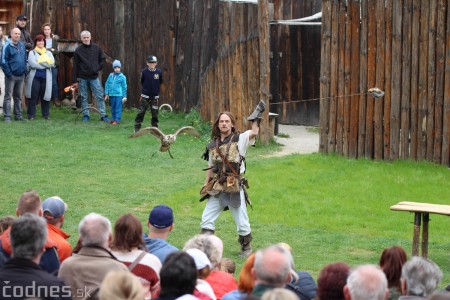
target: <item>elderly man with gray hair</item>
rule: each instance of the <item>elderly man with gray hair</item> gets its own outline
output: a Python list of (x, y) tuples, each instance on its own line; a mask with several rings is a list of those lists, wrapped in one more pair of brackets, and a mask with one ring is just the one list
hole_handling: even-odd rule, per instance
[(108, 272), (116, 270), (128, 271), (127, 267), (116, 259), (109, 249), (109, 243), (112, 239), (111, 222), (105, 217), (96, 213), (90, 213), (82, 219), (78, 227), (80, 240), (82, 246), (78, 253), (68, 258), (62, 263), (58, 276), (62, 278), (71, 287), (73, 299), (86, 299), (93, 300), (98, 299), (98, 295), (99, 289), (104, 278)]
[(252, 276), (255, 282), (255, 286), (251, 294), (260, 298), (266, 291), (276, 288), (283, 288), (290, 281), (292, 257), (288, 250), (278, 245), (273, 245), (261, 250), (256, 251), (254, 266), (252, 270)]
[(431, 295), (438, 287), (443, 275), (438, 265), (429, 259), (421, 257), (414, 256), (402, 266), (401, 286), (403, 295), (399, 297), (399, 300), (412, 300), (425, 299)]
[(379, 300), (388, 299), (389, 295), (388, 285), (386, 277), (383, 271), (381, 271), (376, 265), (361, 265), (351, 271), (346, 284), (344, 287), (344, 298), (347, 300)]
[(30, 213), (26, 213), (14, 221), (11, 227), (10, 236), (12, 251), (12, 257), (0, 271), (0, 286), (2, 299), (22, 299), (26, 298), (53, 299), (71, 299), (70, 288), (64, 284), (62, 280), (40, 268), (38, 264), (44, 252), (44, 245), (47, 239), (47, 226), (45, 221), (42, 217)]

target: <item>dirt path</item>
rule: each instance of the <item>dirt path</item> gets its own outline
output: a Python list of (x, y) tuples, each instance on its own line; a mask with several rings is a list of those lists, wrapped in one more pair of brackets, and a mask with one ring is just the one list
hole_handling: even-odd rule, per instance
[(273, 156), (283, 156), (293, 154), (306, 154), (318, 152), (319, 148), (319, 133), (314, 133), (309, 131), (307, 126), (281, 125), (280, 123), (278, 133), (281, 134), (286, 134), (290, 136), (286, 138), (275, 136), (274, 138), (277, 143), (284, 145), (282, 150), (272, 155)]

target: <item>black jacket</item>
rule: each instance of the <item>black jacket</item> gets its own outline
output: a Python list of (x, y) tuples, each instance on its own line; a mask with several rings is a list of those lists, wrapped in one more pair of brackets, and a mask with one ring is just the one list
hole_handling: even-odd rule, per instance
[(49, 299), (71, 299), (71, 292), (70, 287), (66, 286), (63, 281), (55, 276), (50, 274), (41, 268), (31, 260), (19, 258), (11, 258), (0, 270), (0, 289), (2, 292), (1, 299), (9, 299), (13, 300), (18, 299), (34, 298)]
[(81, 44), (74, 52), (74, 63), (72, 81), (73, 83), (77, 82), (77, 78), (92, 80), (98, 78), (98, 73), (102, 70), (105, 60), (105, 56), (101, 48), (95, 43), (91, 43), (90, 45)]

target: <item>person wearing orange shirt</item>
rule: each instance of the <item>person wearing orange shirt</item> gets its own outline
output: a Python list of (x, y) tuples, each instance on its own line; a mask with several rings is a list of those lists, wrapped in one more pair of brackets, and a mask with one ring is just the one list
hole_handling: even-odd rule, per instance
[(68, 207), (66, 203), (58, 196), (54, 196), (46, 199), (42, 204), (44, 217), (46, 219), (48, 228), (48, 235), (57, 245), (57, 252), (61, 263), (67, 258), (71, 256), (72, 252), (72, 248), (70, 244), (67, 240), (70, 236), (61, 229), (64, 223), (65, 216), (64, 214)]

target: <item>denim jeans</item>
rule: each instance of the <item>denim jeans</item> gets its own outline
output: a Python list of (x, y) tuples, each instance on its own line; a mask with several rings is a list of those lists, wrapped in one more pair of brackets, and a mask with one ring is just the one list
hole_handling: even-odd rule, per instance
[(55, 99), (59, 99), (58, 82), (57, 78), (58, 72), (58, 68), (56, 67), (54, 67), (51, 69), (52, 73), (52, 98)]
[(20, 76), (16, 76), (12, 75), (11, 77), (5, 77), (5, 93), (3, 106), (4, 116), (5, 120), (11, 118), (11, 98), (14, 102), (14, 109), (13, 113), (15, 118), (22, 118), (22, 109), (21, 105), (22, 95), (24, 80), (24, 75)]
[(78, 78), (78, 83), (81, 100), (81, 104), (84, 116), (89, 116), (88, 101), (88, 87), (90, 87), (93, 94), (97, 101), (98, 109), (100, 112), (102, 118), (106, 115), (105, 102), (103, 96), (103, 91), (102, 87), (98, 78), (94, 79), (84, 79)]
[(111, 112), (112, 117), (112, 121), (120, 122), (121, 121), (122, 111), (122, 101), (123, 97), (121, 96), (110, 96)]

